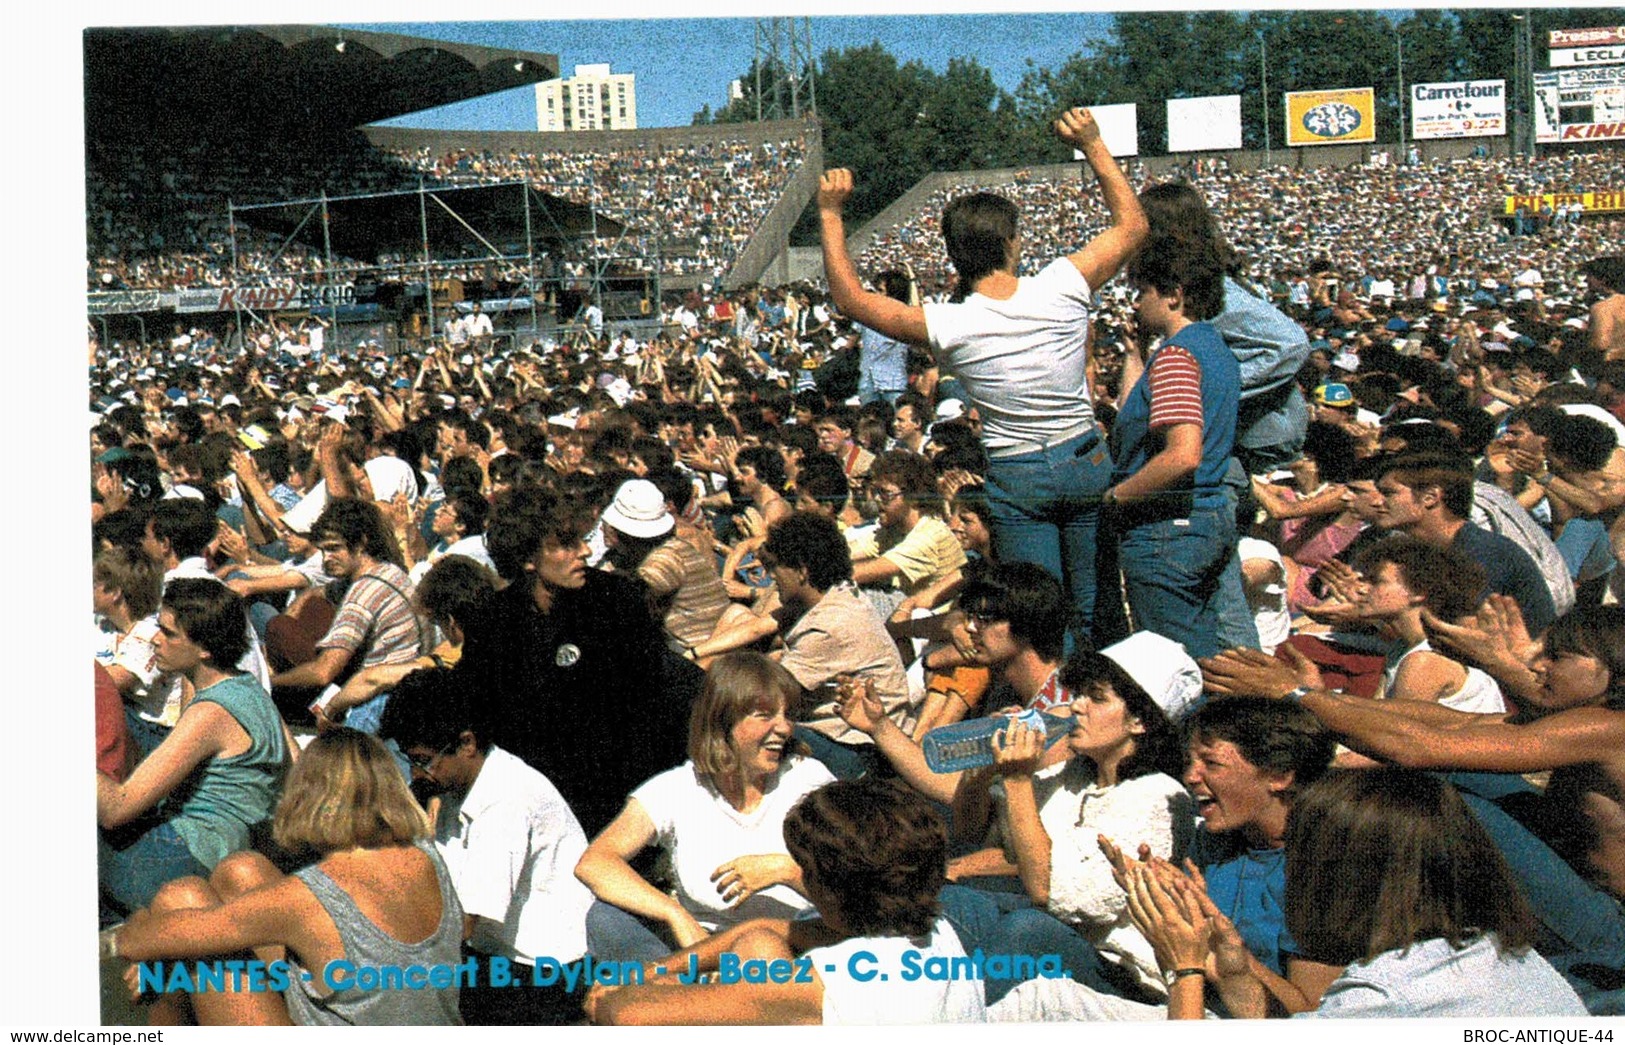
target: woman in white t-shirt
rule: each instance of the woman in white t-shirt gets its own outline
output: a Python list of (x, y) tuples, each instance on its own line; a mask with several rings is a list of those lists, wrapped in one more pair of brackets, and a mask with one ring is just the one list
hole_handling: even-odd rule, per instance
[(1007, 199), (990, 193), (973, 193), (951, 201), (941, 219), (946, 248), (959, 279), (950, 302), (913, 307), (864, 289), (846, 251), (842, 208), (853, 188), (851, 171), (826, 171), (818, 195), (826, 275), (834, 303), (854, 321), (897, 340), (929, 346), (979, 412), (989, 464), (985, 479), (995, 547), (1001, 560), (1036, 562), (1064, 581), (1073, 597), (1076, 637), (1097, 647), (1119, 637), (1094, 633), (1095, 550), (1101, 495), (1109, 484), (1112, 464), (1094, 414), (1087, 372), (1090, 300), (1143, 242), (1149, 225), (1132, 187), (1113, 158), (1089, 110), (1073, 108), (1054, 122), (1056, 136), (1082, 153), (1096, 177), (1112, 224), (1081, 249), (1024, 278), (1018, 275), (1021, 258), (1018, 208)]
[[(758, 653), (735, 653), (718, 659), (711, 667), (690, 719), (687, 763), (652, 778), (634, 790), (621, 814), (592, 842), (576, 869), (577, 876), (605, 902), (665, 926), (678, 948), (692, 945), (718, 929), (757, 917), (791, 917), (809, 908), (799, 870), (785, 846), (782, 833), (785, 815), (798, 798), (834, 779), (821, 763), (797, 753), (787, 709), (801, 696), (801, 687), (787, 671)], [(660, 891), (632, 868), (630, 861), (651, 844), (665, 850), (674, 887), (672, 896)], [(625, 955), (598, 954), (607, 958), (648, 956), (647, 939), (627, 940)]]

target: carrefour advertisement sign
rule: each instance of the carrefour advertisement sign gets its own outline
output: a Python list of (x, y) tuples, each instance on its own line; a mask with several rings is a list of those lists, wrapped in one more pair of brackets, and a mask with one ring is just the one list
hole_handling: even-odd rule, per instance
[(1442, 139), (1485, 136), (1500, 136), (1506, 134), (1506, 82), (1501, 79), (1442, 83), (1419, 83), (1411, 85), (1410, 95), (1411, 138), (1416, 139)]
[(1292, 92), (1285, 95), (1287, 145), (1292, 147), (1335, 144), (1368, 143), (1376, 141), (1374, 91), (1369, 88)]

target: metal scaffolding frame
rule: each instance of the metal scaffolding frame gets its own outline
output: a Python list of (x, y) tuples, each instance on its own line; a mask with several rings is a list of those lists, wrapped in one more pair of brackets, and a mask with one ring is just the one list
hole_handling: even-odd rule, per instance
[[(331, 205), (351, 201), (416, 196), (418, 202), (419, 258), (413, 261), (359, 263), (356, 269), (421, 277), (425, 288), (430, 338), (439, 327), (435, 312), (434, 277), (475, 263), (522, 264), (526, 275), (524, 288), (530, 301), (532, 330), (540, 330), (537, 299), (551, 286), (560, 290), (567, 280), (560, 270), (561, 252), (538, 250), (535, 215), (538, 209), (555, 235), (543, 238), (544, 243), (586, 242), (583, 259), (593, 301), (602, 309), (604, 285), (633, 227), (618, 220), (619, 232), (601, 257), (597, 245), (600, 239), (595, 185), (590, 186), (590, 227), (573, 235), (561, 225), (550, 206), (535, 207), (533, 197), (542, 192), (525, 179), (471, 186), (428, 186), (421, 177), (415, 190), (330, 196), (324, 191), (319, 197), (243, 205), (227, 199), (233, 285), (250, 274), (243, 272), (237, 232), (238, 217), (255, 211), (306, 209), (291, 231), (286, 234), (269, 260), (274, 264), (296, 240), (315, 216), (321, 216), (323, 263), (322, 280), (330, 320), (337, 328), (338, 286), (342, 277), (333, 252), (331, 229)], [(454, 207), (448, 197), (471, 188), (487, 189), (513, 186), (523, 191), (524, 252), (507, 254)], [(487, 252), (454, 258), (435, 258), (428, 220), (431, 200)], [(656, 301), (660, 292), (659, 229), (655, 230), (657, 254), (649, 268)], [(240, 341), (243, 333), (243, 311), (256, 321), (260, 318), (234, 298), (235, 323)], [(539, 253), (551, 271), (538, 275)], [(649, 261), (647, 253), (625, 255), (626, 259)]]

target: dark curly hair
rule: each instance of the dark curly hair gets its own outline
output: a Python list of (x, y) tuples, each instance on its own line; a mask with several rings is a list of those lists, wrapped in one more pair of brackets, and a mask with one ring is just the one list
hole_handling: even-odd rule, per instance
[(592, 526), (588, 513), (572, 501), (568, 501), (552, 490), (538, 487), (516, 487), (499, 497), (487, 519), (486, 532), (487, 552), (501, 577), (510, 582), (521, 580), (528, 564), (533, 561), (547, 539), (569, 544), (577, 540)]
[(1145, 244), (1129, 263), (1126, 275), (1129, 283), (1137, 289), (1152, 287), (1165, 296), (1179, 290), (1184, 294), (1184, 317), (1193, 321), (1208, 320), (1219, 314), (1224, 305), (1223, 269), (1210, 250), (1190, 238), (1165, 231), (1153, 231)]
[(866, 779), (833, 782), (801, 798), (787, 815), (783, 830), (788, 851), (820, 894), (820, 904), (835, 908), (841, 927), (858, 936), (904, 936), (917, 940), (930, 936), (939, 911), (937, 896), (946, 881), (947, 833), (941, 817), (924, 798), (894, 782)]
[(1336, 752), (1332, 734), (1305, 708), (1260, 697), (1233, 697), (1206, 702), (1185, 721), (1186, 745), (1221, 741), (1233, 744), (1248, 763), (1271, 774), (1292, 774), (1292, 783), (1286, 788), (1288, 797), (1294, 797), (1303, 788), (1326, 773)]

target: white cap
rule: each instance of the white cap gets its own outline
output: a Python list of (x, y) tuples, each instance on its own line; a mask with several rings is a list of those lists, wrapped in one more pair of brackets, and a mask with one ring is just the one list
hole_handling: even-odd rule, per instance
[(1112, 660), (1145, 689), (1147, 693), (1173, 721), (1177, 722), (1202, 695), (1202, 680), (1199, 668), (1180, 643), (1151, 631), (1140, 631), (1100, 652)]

